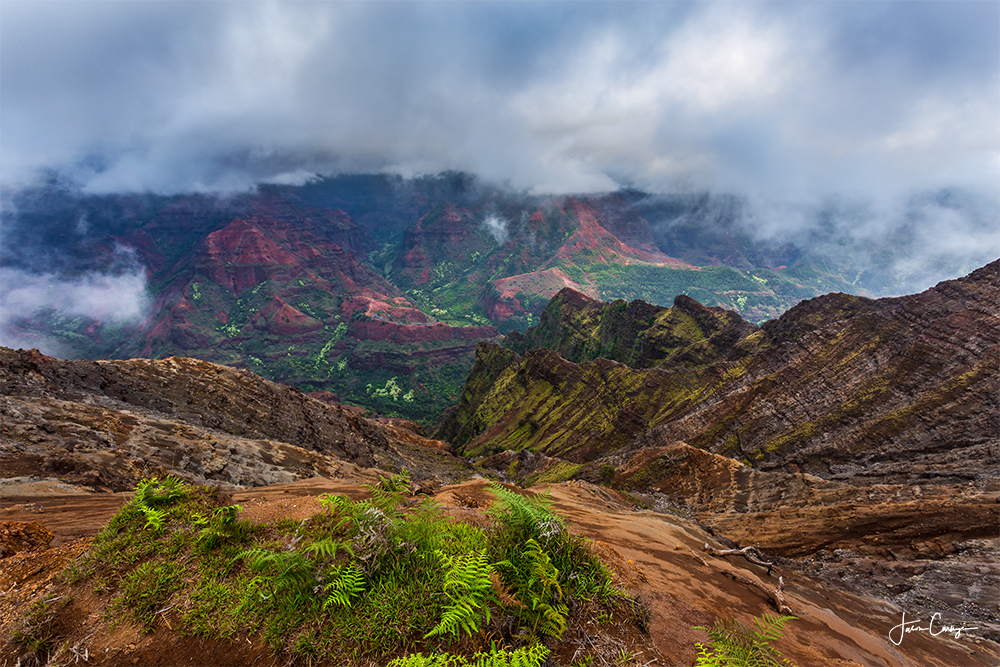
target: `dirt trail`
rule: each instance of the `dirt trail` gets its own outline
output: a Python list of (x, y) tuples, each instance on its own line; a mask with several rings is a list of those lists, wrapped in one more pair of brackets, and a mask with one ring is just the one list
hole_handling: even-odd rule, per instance
[[(651, 610), (650, 634), (657, 650), (678, 666), (694, 664), (696, 642), (707, 638), (692, 626), (710, 626), (716, 619), (735, 616), (744, 620), (775, 608), (763, 593), (723, 574), (728, 569), (773, 588), (778, 579), (741, 558), (714, 557), (701, 550), (705, 542), (724, 548), (696, 524), (667, 514), (633, 510), (621, 497), (605, 488), (574, 482), (532, 489), (550, 489), (556, 510), (571, 521), (571, 529), (594, 540), (602, 553), (631, 589), (638, 592)], [(917, 631), (905, 636), (898, 647), (888, 640), (889, 630), (900, 623), (902, 610), (883, 600), (848, 594), (790, 570), (782, 570), (785, 597), (797, 619), (786, 624), (786, 637), (777, 646), (787, 657), (802, 667), (810, 665), (930, 667), (987, 666), (1000, 664), (1000, 646), (969, 633), (958, 640)], [(242, 664), (267, 658), (265, 649), (251, 638), (240, 638), (240, 645), (185, 638), (160, 627), (150, 636), (123, 629), (90, 637), (93, 664), (178, 664)], [(4, 521), (38, 521), (55, 533), (51, 555), (50, 570), (56, 570), (65, 559), (54, 558), (60, 551), (78, 552), (77, 539), (94, 535), (127, 498), (127, 494), (5, 495), (0, 499), (0, 518)], [(357, 498), (363, 493), (358, 483), (316, 478), (295, 483), (255, 488), (234, 493), (234, 501), (244, 506), (244, 515), (260, 522), (277, 517), (304, 518), (322, 509), (315, 499), (320, 493), (345, 493)], [(453, 516), (473, 512), (469, 505), (488, 504), (492, 499), (482, 479), (441, 488), (435, 497)], [(39, 573), (30, 568), (36, 583), (26, 586), (28, 554), (0, 560), (0, 580), (5, 590), (18, 583), (17, 589), (41, 596), (55, 571)], [(80, 599), (81, 614), (93, 617), (102, 610)], [(169, 642), (177, 662), (160, 653), (165, 642)]]

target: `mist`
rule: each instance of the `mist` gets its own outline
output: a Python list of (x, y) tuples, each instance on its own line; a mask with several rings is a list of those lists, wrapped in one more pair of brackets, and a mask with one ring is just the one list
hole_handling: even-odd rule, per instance
[(485, 229), (494, 239), (498, 245), (503, 245), (509, 237), (508, 222), (505, 218), (494, 213), (491, 213), (484, 218), (482, 224)]
[(1000, 181), (1000, 7), (995, 3), (529, 3), (116, 3), (7, 1), (0, 26), (1, 127), (0, 176), (7, 186), (32, 182), (43, 170), (57, 170), (89, 193), (246, 191), (258, 182), (301, 183), (320, 174), (386, 171), (408, 176), (458, 169), (540, 194), (612, 191), (625, 184), (653, 192), (704, 191), (814, 200), (833, 192), (904, 193), (954, 186), (995, 192)]
[[(140, 323), (149, 311), (146, 275), (143, 270), (136, 268), (128, 272), (117, 274), (102, 274), (94, 272), (72, 279), (49, 273), (37, 274), (3, 266), (0, 270), (0, 345), (13, 348), (39, 348), (43, 353), (63, 357), (70, 357), (79, 352), (64, 341), (31, 331), (31, 318), (53, 315), (65, 323), (64, 329), (71, 330), (75, 327), (89, 325), (96, 321), (102, 324), (127, 325)], [(73, 322), (73, 318), (82, 318), (81, 322)]]

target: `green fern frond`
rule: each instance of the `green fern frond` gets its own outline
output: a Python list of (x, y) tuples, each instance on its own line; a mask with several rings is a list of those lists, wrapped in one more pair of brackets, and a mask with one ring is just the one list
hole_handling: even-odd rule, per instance
[(364, 591), (364, 573), (353, 563), (349, 565), (337, 567), (331, 573), (333, 580), (325, 586), (325, 591), (329, 594), (323, 604), (324, 611), (329, 605), (338, 605), (344, 607), (350, 607), (352, 598), (356, 597)]
[(754, 619), (757, 630), (753, 629), (737, 619), (718, 619), (711, 628), (697, 626), (693, 629), (704, 629), (711, 640), (708, 648), (698, 643), (699, 655), (695, 667), (780, 667), (792, 664), (769, 644), (781, 638), (784, 624), (795, 617), (765, 613), (762, 617)]
[(468, 664), (463, 658), (461, 663), (456, 661), (457, 656), (446, 653), (425, 656), (421, 653), (411, 654), (411, 655), (395, 659), (388, 663), (387, 667), (461, 667)]
[(136, 503), (142, 507), (151, 507), (155, 505), (168, 505), (185, 498), (188, 493), (188, 486), (178, 478), (172, 475), (168, 475), (161, 481), (156, 477), (148, 478), (140, 481), (136, 488), (134, 498)]
[(156, 532), (160, 532), (167, 517), (167, 510), (160, 510), (142, 505), (140, 507), (144, 514), (147, 521), (144, 528), (151, 528)]
[(237, 522), (239, 513), (244, 509), (241, 505), (236, 504), (217, 508), (214, 513), (217, 521), (226, 524), (231, 524)]
[(299, 551), (272, 551), (261, 548), (254, 548), (242, 551), (235, 559), (244, 559), (251, 571), (275, 572), (271, 579), (275, 589), (283, 589), (293, 584), (305, 586), (310, 584), (312, 579), (311, 564)]
[(551, 562), (549, 555), (545, 552), (535, 540), (529, 538), (524, 545), (524, 552), (531, 562), (531, 568), (529, 578), (529, 587), (537, 591), (539, 596), (543, 599), (553, 599), (559, 602), (563, 596), (562, 588), (558, 582), (559, 572)]
[(552, 499), (547, 493), (528, 498), (506, 488), (496, 482), (490, 482), (489, 490), (497, 497), (497, 502), (487, 512), (496, 519), (514, 530), (523, 531), (527, 537), (539, 538), (561, 532), (564, 528), (564, 520), (551, 510)]
[(549, 655), (551, 651), (539, 643), (528, 647), (523, 647), (510, 651), (499, 648), (495, 648), (488, 652), (478, 652), (472, 656), (472, 662), (462, 656), (450, 654), (446, 652), (429, 656), (418, 653), (391, 661), (387, 667), (540, 667)]
[(310, 553), (329, 562), (335, 560), (338, 551), (341, 550), (347, 551), (353, 558), (353, 552), (348, 545), (341, 541), (330, 538), (326, 538), (312, 543), (303, 550), (307, 553)]
[(440, 551), (436, 552), (445, 574), (443, 589), (450, 602), (446, 607), (439, 624), (424, 636), (427, 638), (442, 634), (454, 634), (457, 638), (463, 631), (470, 634), (478, 630), (481, 613), (485, 613), (486, 624), (490, 622), (489, 603), (493, 595), (492, 583), (490, 579), (493, 569), (488, 560), (486, 550), (482, 549), (478, 554), (450, 556)]

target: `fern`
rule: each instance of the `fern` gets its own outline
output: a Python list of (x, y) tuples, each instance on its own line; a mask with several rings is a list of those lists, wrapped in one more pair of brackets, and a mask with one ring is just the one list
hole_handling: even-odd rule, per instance
[(371, 493), (370, 503), (384, 512), (388, 513), (394, 509), (400, 504), (403, 494), (409, 492), (410, 488), (409, 474), (406, 470), (401, 473), (388, 477), (380, 476), (378, 483), (373, 485), (363, 485), (363, 487)]
[(540, 667), (551, 652), (541, 644), (535, 644), (528, 647), (522, 647), (511, 651), (495, 648), (488, 652), (477, 652), (473, 657), (471, 662), (463, 656), (450, 654), (446, 652), (429, 656), (418, 653), (391, 661), (387, 667)]
[(551, 651), (541, 644), (535, 644), (528, 647), (523, 647), (510, 652), (502, 650), (495, 650), (488, 653), (477, 653), (474, 657), (476, 667), (539, 667), (546, 659)]
[(334, 579), (324, 587), (328, 595), (323, 604), (324, 611), (329, 605), (338, 605), (344, 607), (350, 607), (352, 598), (356, 597), (364, 591), (364, 574), (355, 564), (335, 568), (333, 572)]
[(490, 490), (497, 498), (497, 503), (487, 512), (496, 519), (527, 538), (543, 539), (562, 532), (564, 528), (564, 520), (551, 510), (551, 498), (546, 494), (539, 494), (532, 498), (527, 498), (494, 482), (490, 482)]
[(155, 505), (168, 505), (185, 498), (188, 492), (187, 486), (179, 478), (169, 475), (161, 481), (156, 477), (144, 479), (136, 487), (134, 499), (140, 507), (151, 507)]
[(267, 582), (273, 594), (281, 593), (290, 589), (296, 589), (300, 592), (312, 586), (315, 581), (315, 577), (312, 564), (298, 551), (285, 551), (277, 552), (259, 548), (244, 550), (234, 560), (243, 558), (251, 571), (257, 571), (267, 573), (276, 572), (272, 575), (267, 577), (257, 577), (257, 582)]
[(140, 504), (140, 508), (145, 516), (146, 520), (145, 528), (152, 528), (156, 532), (160, 532), (167, 517), (167, 511), (145, 506)]
[(530, 634), (536, 637), (540, 634), (560, 638), (566, 630), (568, 607), (561, 602), (563, 595), (561, 586), (558, 582), (559, 572), (551, 562), (549, 556), (535, 540), (528, 538), (521, 552), (529, 563), (527, 586), (519, 593), (525, 604), (520, 614), (531, 622)]
[(697, 642), (698, 655), (695, 667), (784, 667), (792, 664), (769, 644), (781, 638), (784, 624), (795, 617), (765, 613), (762, 617), (754, 619), (757, 630), (749, 627), (737, 619), (718, 619), (711, 629), (699, 626), (693, 628), (705, 630), (711, 639), (709, 647)]
[(199, 514), (194, 516), (195, 525), (203, 525), (208, 522), (210, 524), (200, 531), (197, 542), (199, 547), (203, 549), (213, 549), (225, 541), (235, 536), (239, 529), (239, 521), (238, 516), (242, 509), (241, 505), (231, 505), (217, 508), (216, 509), (210, 522)]
[(168, 476), (161, 482), (155, 477), (144, 479), (137, 484), (134, 499), (134, 503), (142, 512), (147, 520), (144, 528), (152, 528), (156, 533), (161, 531), (168, 515), (168, 510), (158, 508), (168, 505), (187, 497), (187, 486), (177, 478), (173, 476)]
[(469, 664), (463, 658), (461, 662), (456, 661), (461, 658), (448, 653), (444, 653), (425, 656), (421, 653), (416, 653), (390, 661), (386, 667), (449, 667)]
[(327, 562), (332, 562), (336, 557), (338, 551), (343, 550), (353, 557), (354, 553), (350, 547), (341, 541), (330, 538), (326, 538), (312, 543), (303, 550), (307, 553), (310, 553), (318, 557), (322, 558)]
[(558, 582), (559, 572), (552, 563), (547, 553), (541, 549), (540, 545), (534, 539), (528, 539), (524, 546), (524, 553), (532, 563), (529, 578), (529, 588), (537, 591), (537, 595), (543, 599), (554, 598), (558, 603), (563, 597), (562, 589)]
[(487, 559), (486, 549), (477, 554), (450, 556), (440, 551), (436, 552), (445, 573), (443, 589), (450, 602), (446, 607), (439, 624), (424, 636), (427, 638), (442, 634), (452, 634), (458, 637), (463, 630), (470, 635), (478, 630), (481, 610), (485, 611), (486, 625), (490, 622), (489, 602), (493, 593), (491, 577), (493, 570)]

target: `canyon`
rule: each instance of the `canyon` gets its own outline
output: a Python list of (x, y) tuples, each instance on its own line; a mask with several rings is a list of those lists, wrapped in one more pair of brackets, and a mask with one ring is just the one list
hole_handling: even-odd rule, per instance
[[(634, 664), (692, 664), (699, 630), (719, 618), (787, 609), (795, 617), (778, 647), (796, 664), (885, 665), (990, 665), (1000, 657), (998, 517), (999, 513), (997, 367), (1000, 357), (1000, 261), (912, 296), (875, 300), (838, 293), (808, 300), (762, 326), (680, 295), (670, 309), (641, 302), (602, 302), (570, 288), (559, 292), (540, 315), (539, 325), (495, 343), (478, 342), (475, 364), (455, 407), (446, 412), (430, 438), (413, 422), (365, 417), (324, 395), (316, 398), (242, 370), (179, 356), (161, 360), (62, 360), (31, 350), (1, 350), (3, 547), (0, 582), (12, 605), (2, 621), (7, 632), (32, 599), (66, 590), (56, 573), (80, 553), (142, 478), (169, 474), (232, 492), (247, 513), (301, 520), (317, 509), (315, 497), (326, 490), (356, 494), (383, 475), (408, 470), (416, 493), (430, 493), (457, 517), (489, 503), (482, 475), (549, 494), (574, 531), (591, 538), (621, 585), (638, 595), (650, 612), (649, 636), (635, 644)], [(183, 638), (164, 625), (150, 635), (103, 626), (99, 595), (76, 593), (87, 623), (63, 638), (108, 650), (98, 664), (132, 661), (174, 665), (154, 657), (162, 641), (174, 642), (179, 655), (202, 656), (211, 649), (222, 662), (260, 659), (268, 650), (250, 638), (248, 646)], [(967, 631), (933, 634), (926, 630), (895, 636), (905, 617), (925, 627), (931, 616)]]

